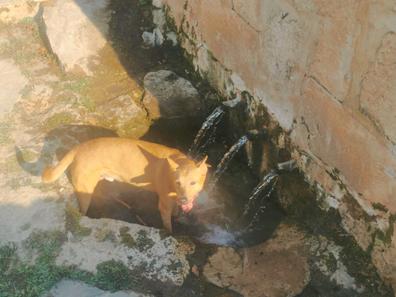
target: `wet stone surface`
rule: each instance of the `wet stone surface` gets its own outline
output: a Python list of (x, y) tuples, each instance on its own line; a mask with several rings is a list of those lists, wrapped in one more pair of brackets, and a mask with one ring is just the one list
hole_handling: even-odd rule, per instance
[[(389, 297), (391, 293), (378, 278), (361, 251), (350, 249), (350, 242), (338, 240), (328, 232), (314, 232), (298, 214), (306, 212), (321, 217), (306, 205), (291, 206), (273, 194), (269, 198), (253, 229), (246, 229), (248, 222), (239, 220), (246, 201), (259, 180), (247, 165), (244, 148), (238, 151), (212, 192), (204, 191), (191, 215), (174, 218), (175, 234), (171, 236), (163, 233), (155, 194), (134, 192), (126, 185), (114, 183), (99, 184), (89, 217), (81, 217), (69, 179), (66, 175), (53, 184), (44, 185), (39, 176), (45, 166), (58, 160), (75, 145), (93, 138), (118, 135), (143, 138), (180, 148), (186, 153), (205, 116), (212, 111), (208, 106), (215, 105), (214, 93), (205, 82), (199, 80), (178, 49), (165, 42), (161, 47), (147, 48), (143, 43), (142, 32), (153, 32), (152, 7), (148, 1), (117, 0), (107, 1), (50, 1), (40, 4), (20, 0), (18, 10), (5, 12), (0, 8), (0, 86), (0, 154), (0, 296), (6, 296), (75, 296), (191, 296), (195, 297), (284, 296), (337, 296)], [(211, 143), (204, 152), (212, 165), (217, 165), (225, 153), (240, 136), (240, 128), (230, 125), (231, 121), (227, 114), (218, 128), (215, 143)], [(162, 105), (166, 111), (159, 119), (147, 105), (147, 90), (163, 99)], [(64, 32), (75, 32), (82, 24), (89, 24), (86, 33), (66, 39)], [(284, 185), (299, 199), (306, 194), (303, 189)], [(70, 15), (61, 13), (66, 6), (71, 6)], [(154, 1), (155, 9), (162, 7), (160, 1)], [(78, 16), (79, 23), (74, 25), (72, 16)], [(159, 89), (153, 90), (153, 84), (158, 84)], [(147, 79), (154, 74), (155, 79)]]

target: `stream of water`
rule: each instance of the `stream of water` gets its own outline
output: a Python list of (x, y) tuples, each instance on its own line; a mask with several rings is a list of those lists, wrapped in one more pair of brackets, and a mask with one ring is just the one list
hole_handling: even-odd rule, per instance
[(214, 141), (215, 134), (217, 127), (221, 120), (224, 114), (223, 107), (219, 106), (208, 116), (202, 125), (193, 142), (188, 152), (189, 155), (194, 157), (199, 155), (212, 141)]
[[(255, 188), (252, 192), (245, 207), (242, 215), (242, 219), (248, 219), (249, 221), (248, 225), (247, 225), (246, 229), (252, 228), (259, 220), (260, 216), (264, 211), (266, 207), (265, 203), (270, 197), (274, 190), (278, 180), (279, 175), (276, 171), (272, 170), (268, 174), (264, 176), (262, 180)], [(266, 193), (262, 193), (265, 189)]]
[(231, 147), (224, 155), (220, 162), (217, 166), (212, 178), (212, 180), (209, 186), (209, 191), (213, 189), (216, 185), (221, 176), (225, 171), (228, 167), (231, 161), (234, 157), (246, 143), (248, 140), (248, 136), (244, 135), (233, 145)]

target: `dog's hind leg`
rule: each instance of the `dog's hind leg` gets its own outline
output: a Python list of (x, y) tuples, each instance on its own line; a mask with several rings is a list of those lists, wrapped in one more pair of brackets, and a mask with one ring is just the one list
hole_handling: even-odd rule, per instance
[(92, 193), (87, 193), (78, 191), (76, 194), (78, 199), (80, 211), (82, 215), (86, 215), (92, 199)]
[(75, 179), (73, 177), (73, 184), (78, 200), (81, 214), (85, 216), (87, 212), (90, 205), (95, 188), (99, 179), (93, 178), (83, 178), (79, 177), (81, 178)]

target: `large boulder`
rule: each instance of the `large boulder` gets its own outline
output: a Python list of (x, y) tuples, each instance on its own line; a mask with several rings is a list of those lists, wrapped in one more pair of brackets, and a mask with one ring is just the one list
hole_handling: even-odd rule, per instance
[(38, 13), (39, 7), (39, 3), (46, 0), (36, 0), (32, 1), (26, 0), (0, 0), (0, 21), (7, 24), (12, 24), (23, 20), (29, 18), (33, 18)]
[(122, 95), (105, 102), (97, 107), (93, 116), (96, 124), (115, 131), (121, 136), (126, 136), (135, 138), (139, 138), (146, 133), (150, 125), (147, 113), (143, 107), (136, 103), (130, 95)]
[(43, 19), (45, 25), (46, 35), (52, 50), (58, 58), (60, 63), (66, 71), (71, 71), (75, 70), (87, 74), (92, 74), (92, 66), (98, 63), (99, 50), (103, 49), (107, 42), (106, 38), (108, 31), (109, 12), (106, 10), (110, 0), (56, 0), (44, 6)]
[(228, 247), (222, 247), (218, 248), (217, 252), (209, 258), (208, 263), (204, 266), (203, 273), (206, 278), (215, 285), (232, 289), (247, 297), (288, 297), (295, 296), (301, 292), (310, 280), (310, 274), (308, 262), (308, 257), (304, 247), (303, 234), (299, 232), (294, 228), (284, 226), (277, 231), (277, 235), (272, 239), (262, 244), (248, 248), (244, 248), (238, 251)]
[(91, 219), (83, 216), (79, 222), (79, 230), (84, 230), (84, 237), (70, 235), (68, 239), (63, 245), (56, 262), (59, 265), (74, 266), (85, 271), (96, 273), (99, 264), (108, 261), (114, 261), (118, 263), (122, 263), (129, 269), (144, 280), (158, 284), (158, 289), (165, 286), (173, 287), (182, 285), (190, 270), (190, 266), (186, 256), (194, 251), (194, 245), (188, 242), (180, 242), (170, 236), (165, 236), (157, 229), (110, 219)]
[(143, 102), (149, 114), (152, 119), (157, 119), (161, 118), (166, 119), (170, 119), (197, 116), (201, 114), (203, 109), (199, 94), (195, 87), (187, 80), (168, 70), (161, 70), (154, 72), (149, 72), (144, 78), (145, 96), (144, 94)]

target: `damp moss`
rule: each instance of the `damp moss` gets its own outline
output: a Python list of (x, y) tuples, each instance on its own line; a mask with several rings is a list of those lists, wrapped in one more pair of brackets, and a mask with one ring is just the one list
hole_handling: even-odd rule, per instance
[(179, 32), (178, 28), (177, 28), (175, 20), (170, 15), (170, 7), (167, 5), (164, 6), (165, 19), (167, 27), (168, 30), (171, 31), (175, 32)]
[(35, 19), (32, 17), (25, 17), (19, 21), (19, 24), (27, 26), (25, 25), (34, 25), (35, 23)]
[(338, 262), (334, 255), (332, 253), (328, 253), (328, 254), (322, 256), (324, 257), (323, 259), (325, 262), (326, 268), (329, 272), (334, 273), (337, 269), (337, 262)]
[(37, 297), (42, 296), (59, 281), (64, 278), (82, 280), (92, 284), (96, 283), (93, 275), (79, 270), (72, 267), (60, 266), (56, 265), (56, 258), (60, 251), (62, 245), (66, 239), (65, 233), (58, 231), (38, 231), (31, 234), (23, 243), (25, 250), (35, 255), (33, 263), (25, 263), (19, 258), (16, 245), (9, 243), (0, 247), (0, 297)]
[(43, 256), (49, 258), (54, 258), (59, 253), (60, 249), (66, 238), (63, 232), (55, 230), (56, 231), (38, 231), (31, 233), (29, 237), (24, 241), (24, 245), (28, 250), (35, 251), (40, 255), (38, 256)]
[(107, 229), (103, 228), (105, 229), (100, 229), (96, 231), (94, 235), (97, 240), (100, 241), (109, 241), (114, 242), (116, 241), (116, 237), (113, 231), (109, 229)]
[(69, 90), (76, 93), (81, 93), (87, 89), (89, 85), (89, 81), (88, 78), (84, 77), (80, 78), (76, 78), (65, 83), (64, 88), (64, 89)]
[(132, 248), (136, 247), (136, 242), (134, 238), (129, 234), (129, 227), (125, 226), (124, 226), (120, 228), (119, 233), (121, 239), (121, 243), (130, 248)]
[(55, 265), (55, 259), (65, 238), (63, 233), (59, 231), (43, 231), (32, 233), (23, 243), (26, 249), (37, 255), (34, 264), (30, 265), (25, 263), (22, 263), (18, 256), (16, 246), (12, 244), (7, 244), (0, 247), (0, 291), (2, 297), (23, 297), (27, 296), (32, 297), (40, 296), (47, 291), (57, 282), (65, 276), (64, 269)]
[(389, 226), (385, 232), (382, 231), (377, 229), (374, 233), (373, 243), (375, 243), (376, 240), (379, 240), (385, 244), (386, 246), (390, 246), (394, 232), (394, 225), (396, 221), (396, 214), (393, 214), (389, 216), (388, 222)]
[(100, 117), (97, 125), (108, 129), (115, 130), (119, 136), (123, 137), (127, 137), (138, 138), (144, 135), (148, 130), (150, 126), (150, 120), (144, 116), (134, 118), (123, 123), (118, 121), (120, 120), (115, 117), (111, 118), (106, 118)]
[(103, 262), (97, 265), (97, 273), (95, 277), (95, 282), (98, 287), (105, 290), (115, 291), (116, 290), (122, 290), (127, 289), (131, 287), (130, 278), (131, 280), (131, 271), (120, 261), (111, 260), (109, 261)]
[[(279, 185), (280, 191), (279, 193), (281, 201), (287, 201), (284, 205), (284, 209), (287, 214), (287, 220), (291, 223), (297, 225), (310, 235), (319, 236), (323, 236), (337, 245), (342, 247), (340, 254), (340, 260), (346, 266), (348, 273), (356, 279), (357, 283), (365, 286), (368, 296), (391, 296), (392, 289), (383, 283), (377, 271), (373, 265), (369, 250), (365, 251), (357, 244), (356, 240), (343, 229), (341, 217), (338, 211), (332, 208), (326, 211), (319, 206), (322, 202), (319, 194), (305, 182), (301, 173), (295, 173), (285, 174), (281, 177)], [(347, 204), (351, 217), (369, 220), (370, 218), (360, 210), (351, 197), (346, 195), (343, 202)], [(328, 259), (331, 268), (333, 260)], [(381, 295), (378, 295), (380, 291)]]
[(96, 105), (95, 101), (91, 99), (91, 98), (87, 96), (83, 96), (83, 97), (79, 99), (79, 104), (84, 107), (87, 111), (92, 112), (94, 112), (96, 109)]
[(30, 264), (22, 262), (18, 255), (16, 245), (11, 243), (0, 246), (0, 297), (36, 297), (43, 296), (58, 282), (63, 279), (78, 280), (99, 288), (112, 291), (127, 289), (138, 290), (142, 292), (148, 292), (150, 287), (145, 285), (145, 281), (142, 277), (142, 267), (137, 267), (133, 270), (128, 269), (123, 263), (115, 260), (103, 262), (97, 265), (97, 273), (95, 274), (80, 270), (73, 266), (56, 265), (56, 258), (60, 251), (62, 245), (65, 241), (66, 237), (64, 233), (60, 231), (39, 231), (31, 234), (28, 239), (23, 242), (25, 249), (36, 255), (34, 263)]
[(36, 161), (39, 156), (40, 155), (36, 152), (32, 150), (28, 149), (20, 149), (21, 156), (25, 162), (31, 162)]
[(143, 229), (138, 231), (136, 241), (136, 246), (138, 250), (142, 252), (149, 249), (154, 246), (155, 242), (149, 237), (146, 230)]
[(87, 236), (91, 234), (92, 230), (92, 229), (83, 226), (82, 227), (80, 223), (81, 217), (82, 217), (80, 212), (75, 208), (70, 205), (67, 205), (65, 211), (65, 224), (66, 230), (70, 231), (73, 234), (77, 236)]
[(46, 131), (50, 131), (60, 126), (70, 124), (74, 121), (74, 117), (68, 112), (61, 112), (55, 114), (50, 117), (44, 122), (43, 127)]
[(372, 203), (372, 207), (376, 210), (381, 211), (386, 213), (388, 210), (383, 204), (376, 202), (377, 203)]
[(117, 128), (117, 133), (122, 137), (131, 137), (138, 138), (145, 134), (148, 130), (149, 129), (150, 123), (148, 119), (144, 117), (141, 117), (137, 119), (135, 118), (126, 122), (118, 129)]

